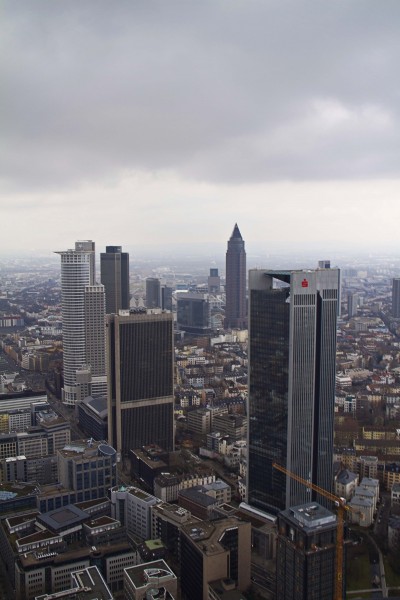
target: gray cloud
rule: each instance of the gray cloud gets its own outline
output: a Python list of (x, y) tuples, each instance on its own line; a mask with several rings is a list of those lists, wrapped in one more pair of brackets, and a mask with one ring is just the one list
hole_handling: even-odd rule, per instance
[(400, 61), (400, 40), (398, 34), (400, 7), (398, 0), (358, 0), (330, 3), (300, 0), (180, 0), (140, 0), (55, 2), (51, 0), (10, 0), (6, 2), (1, 47), (2, 60), (1, 73), (3, 88), (1, 176), (6, 189), (38, 189), (81, 184), (116, 177), (121, 170), (171, 170), (185, 177), (204, 181), (245, 183), (292, 179), (298, 180), (399, 177), (399, 92), (397, 72)]

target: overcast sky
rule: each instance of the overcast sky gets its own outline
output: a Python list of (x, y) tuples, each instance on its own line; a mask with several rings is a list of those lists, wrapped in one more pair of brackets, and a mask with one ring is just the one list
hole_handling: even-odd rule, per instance
[(106, 243), (131, 246), (145, 254), (147, 247), (202, 243), (206, 249), (226, 242), (237, 220), (248, 248), (261, 244), (268, 253), (282, 246), (301, 249), (312, 243), (327, 249), (347, 247), (377, 249), (388, 246), (400, 251), (400, 63), (400, 0), (337, 0), (333, 1), (275, 0), (4, 0), (0, 29), (2, 120), (0, 167), (0, 251), (54, 250), (71, 247), (75, 239), (94, 239), (100, 251)]

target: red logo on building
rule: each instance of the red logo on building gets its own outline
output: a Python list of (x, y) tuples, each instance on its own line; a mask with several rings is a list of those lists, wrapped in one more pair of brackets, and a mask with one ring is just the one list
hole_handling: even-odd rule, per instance
[(307, 288), (308, 286), (308, 281), (305, 279), (304, 278), (301, 284), (303, 288)]

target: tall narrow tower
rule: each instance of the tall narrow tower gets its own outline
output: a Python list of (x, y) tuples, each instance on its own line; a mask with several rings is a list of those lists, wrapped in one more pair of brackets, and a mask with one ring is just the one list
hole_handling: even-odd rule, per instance
[(100, 254), (100, 259), (101, 281), (105, 288), (106, 306), (106, 314), (118, 314), (119, 309), (129, 309), (130, 302), (129, 287), (129, 254), (122, 251), (122, 246), (106, 246), (106, 252)]
[(245, 244), (240, 232), (236, 223), (228, 243), (226, 257), (226, 284), (225, 288), (226, 294), (225, 328), (236, 328), (243, 329), (247, 327), (246, 294), (246, 259)]
[(161, 307), (161, 283), (159, 279), (151, 277), (146, 279), (146, 306), (148, 309), (159, 308)]
[(106, 346), (105, 333), (105, 297), (104, 286), (100, 284), (85, 286), (84, 299), (85, 297), (85, 357), (86, 363), (90, 369), (90, 380), (91, 386), (90, 393), (94, 396), (99, 395), (106, 396), (107, 392), (106, 364), (105, 351)]
[[(249, 378), (248, 479), (247, 483), (248, 503), (253, 507), (272, 514), (313, 499), (308, 489), (271, 467), (275, 461), (301, 477), (329, 491), (332, 486), (333, 431), (337, 308), (339, 275), (337, 269), (316, 269), (318, 270), (279, 271), (249, 270), (250, 311), (249, 320)], [(317, 497), (320, 504), (326, 504), (324, 498)]]
[[(95, 243), (89, 240), (75, 242), (75, 249), (57, 252), (61, 257), (61, 298), (62, 308), (64, 387), (62, 391), (62, 399), (66, 404), (75, 405), (88, 392), (91, 379), (91, 361), (95, 370), (99, 372), (98, 365), (102, 363), (93, 357), (96, 352), (104, 356), (105, 336), (104, 307), (104, 291), (102, 286), (95, 286)], [(105, 372), (103, 368), (103, 391), (105, 386)]]
[(392, 315), (395, 319), (400, 318), (400, 278), (393, 278), (392, 283)]

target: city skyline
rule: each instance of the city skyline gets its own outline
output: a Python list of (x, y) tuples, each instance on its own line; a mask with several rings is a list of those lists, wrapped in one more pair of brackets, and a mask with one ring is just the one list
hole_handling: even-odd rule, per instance
[(122, 2), (117, 7), (88, 1), (85, 5), (37, 1), (34, 12), (26, 0), (17, 3), (6, 0), (2, 23), (3, 57), (2, 78), (5, 95), (0, 203), (5, 227), (0, 244), (0, 253), (12, 247), (17, 227), (20, 250), (30, 251), (67, 246), (69, 240), (90, 237), (100, 246), (115, 241), (125, 246), (164, 248), (178, 240), (185, 249), (196, 239), (207, 246), (220, 239), (228, 221), (239, 221), (249, 243), (305, 249), (311, 242), (327, 249), (349, 247), (399, 248), (396, 224), (400, 214), (397, 200), (400, 192), (397, 133), (400, 123), (395, 74), (400, 55), (396, 25), (400, 11), (398, 2), (387, 0), (384, 10), (372, 0), (316, 6), (307, 1), (228, 3), (224, 0), (182, 4), (174, 0), (165, 4)]

